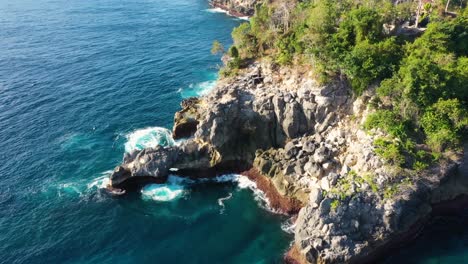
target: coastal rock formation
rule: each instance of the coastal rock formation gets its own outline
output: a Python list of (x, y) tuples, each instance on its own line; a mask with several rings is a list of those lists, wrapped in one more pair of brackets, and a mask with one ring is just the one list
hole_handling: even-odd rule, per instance
[(226, 11), (230, 15), (238, 17), (249, 17), (253, 15), (255, 11), (255, 8), (257, 4), (261, 3), (261, 1), (259, 0), (239, 0), (235, 1), (231, 0), (211, 0), (210, 3), (211, 6), (216, 8), (220, 8)]
[[(124, 182), (126, 178), (142, 176), (161, 177), (169, 172), (170, 168), (193, 173), (240, 163), (253, 164), (257, 150), (282, 147), (291, 139), (322, 131), (335, 122), (338, 114), (347, 112), (349, 92), (343, 81), (338, 80), (324, 86), (320, 85), (300, 72), (285, 73), (277, 71), (266, 64), (262, 65), (255, 64), (243, 76), (221, 82), (213, 92), (200, 99), (187, 99), (182, 104), (182, 109), (175, 116), (174, 134), (176, 138), (193, 137), (178, 146), (172, 147), (161, 147), (134, 152), (125, 156), (123, 164), (111, 177), (112, 186), (117, 186)], [(283, 81), (282, 74), (289, 74), (292, 78)]]
[(174, 119), (173, 139), (178, 139), (190, 137), (196, 129), (200, 119), (200, 115), (196, 110), (200, 101), (198, 98), (193, 97), (183, 100), (181, 104), (182, 110), (176, 113)]
[(368, 104), (374, 94), (368, 92), (357, 98), (352, 97), (345, 80), (337, 79), (325, 85), (319, 84), (307, 69), (278, 68), (268, 63), (255, 63), (233, 78), (220, 80), (213, 92), (199, 99), (187, 99), (182, 104), (182, 110), (175, 115), (174, 138), (189, 138), (178, 146), (153, 148), (126, 154), (123, 164), (116, 169), (111, 177), (111, 186), (124, 189), (126, 181), (150, 176), (154, 179), (164, 179), (172, 168), (192, 177), (208, 177), (224, 171), (238, 172), (248, 169), (244, 174), (257, 181), (259, 187), (266, 192), (274, 207), (284, 213), (295, 213), (302, 207), (297, 217), (293, 250), (301, 263), (366, 263), (374, 261), (383, 252), (403, 240), (416, 234), (432, 216), (445, 211), (443, 205), (468, 193), (468, 175), (455, 172), (462, 160), (460, 155), (443, 156), (439, 164), (417, 174), (390, 166), (375, 153), (374, 140), (384, 134), (380, 131), (364, 132), (361, 125), (370, 111)]

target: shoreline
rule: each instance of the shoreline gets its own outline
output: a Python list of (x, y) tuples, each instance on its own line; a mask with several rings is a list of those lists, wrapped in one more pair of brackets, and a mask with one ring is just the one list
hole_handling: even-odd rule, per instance
[(211, 7), (215, 9), (218, 8), (228, 15), (229, 16), (238, 18), (243, 20), (247, 20), (248, 21), (251, 16), (247, 14), (244, 14), (234, 9), (230, 8), (227, 7), (227, 6), (217, 3), (216, 3), (213, 1), (209, 1), (210, 8)]
[[(352, 97), (351, 89), (344, 79), (338, 78), (326, 84), (318, 83), (307, 69), (280, 67), (266, 61), (257, 61), (250, 64), (235, 77), (218, 82), (217, 86), (208, 94), (198, 99), (188, 99), (181, 103), (181, 110), (175, 113), (173, 132), (173, 137), (189, 137), (180, 146), (167, 148), (157, 147), (128, 155), (110, 178), (115, 188), (127, 179), (148, 176), (163, 180), (169, 168), (178, 168), (178, 175), (194, 179), (211, 178), (225, 174), (240, 174), (255, 182), (257, 188), (264, 193), (273, 212), (296, 216), (293, 244), (284, 257), (285, 263), (373, 263), (384, 258), (406, 243), (414, 240), (434, 217), (456, 213), (460, 210), (468, 207), (468, 182), (457, 182), (459, 165), (463, 163), (457, 153), (420, 172), (417, 179), (411, 178), (404, 171), (394, 172), (375, 151), (374, 141), (383, 133), (368, 133), (358, 124), (363, 122), (371, 112), (367, 105), (375, 94), (370, 91), (357, 98)], [(215, 2), (209, 4), (216, 8), (221, 8), (232, 14), (228, 8)]]

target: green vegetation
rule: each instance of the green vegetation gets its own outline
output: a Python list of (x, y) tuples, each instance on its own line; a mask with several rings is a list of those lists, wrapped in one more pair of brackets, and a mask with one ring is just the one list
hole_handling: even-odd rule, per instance
[(330, 205), (332, 206), (330, 208), (334, 211), (337, 209), (340, 204), (340, 200), (336, 199), (334, 199), (331, 203)]
[(219, 41), (215, 40), (212, 45), (211, 52), (214, 55), (218, 54), (222, 54), (224, 51), (224, 47)]
[(395, 184), (386, 188), (384, 192), (384, 199), (389, 199), (396, 195), (398, 193), (399, 189), (399, 185)]
[[(310, 65), (317, 79), (322, 82), (344, 77), (358, 96), (370, 87), (376, 87), (376, 97), (368, 104), (376, 111), (369, 116), (363, 127), (368, 130), (381, 129), (389, 136), (375, 140), (376, 152), (391, 165), (420, 171), (428, 167), (431, 162), (441, 157), (441, 152), (448, 148), (457, 148), (468, 133), (468, 15), (467, 3), (442, 0), (437, 0), (418, 9), (418, 1), (409, 1), (395, 6), (391, 0), (278, 0), (257, 6), (255, 16), (247, 23), (243, 23), (231, 33), (235, 44), (227, 51), (230, 59), (222, 71), (223, 75), (233, 75), (251, 60), (268, 57), (272, 61), (282, 65)], [(418, 24), (427, 28), (419, 37), (397, 34), (390, 29), (416, 18)]]
[(329, 194), (332, 198), (333, 197), (337, 204), (337, 205), (341, 204), (339, 202), (347, 199), (348, 198), (352, 197), (357, 193), (363, 191), (363, 185), (367, 184), (371, 189), (373, 193), (378, 193), (379, 189), (376, 183), (375, 183), (373, 175), (369, 174), (362, 175), (358, 175), (355, 171), (351, 170), (348, 174), (341, 177), (333, 188), (331, 188), (329, 192), (323, 195), (325, 196)]

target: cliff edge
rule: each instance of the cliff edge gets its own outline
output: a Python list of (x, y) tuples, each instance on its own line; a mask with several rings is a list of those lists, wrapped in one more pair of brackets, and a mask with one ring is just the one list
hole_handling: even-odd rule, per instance
[(182, 110), (175, 114), (174, 136), (188, 138), (178, 146), (151, 148), (125, 155), (122, 165), (116, 168), (111, 177), (112, 188), (127, 188), (128, 182), (137, 182), (141, 179), (163, 181), (171, 169), (177, 169), (177, 173), (191, 177), (210, 177), (227, 172), (243, 173), (255, 180), (280, 213), (297, 213), (294, 246), (287, 258), (288, 262), (309, 263), (368, 263), (376, 260), (391, 248), (416, 235), (430, 218), (437, 215), (455, 211), (465, 205), (465, 196), (468, 192), (468, 182), (467, 177), (464, 160), (460, 153), (452, 153), (440, 159), (438, 163), (416, 174), (390, 166), (376, 154), (373, 141), (384, 133), (378, 130), (364, 131), (362, 125), (367, 115), (372, 111), (368, 105), (374, 94), (370, 91), (355, 99), (344, 79), (337, 79), (324, 85), (318, 83), (307, 68), (278, 67), (269, 63), (256, 62), (235, 77), (220, 80), (212, 92), (201, 98), (191, 98), (182, 103)]

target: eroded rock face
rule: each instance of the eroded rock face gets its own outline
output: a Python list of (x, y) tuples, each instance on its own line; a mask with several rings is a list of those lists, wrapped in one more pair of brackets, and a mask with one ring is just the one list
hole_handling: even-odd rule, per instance
[(164, 180), (168, 175), (171, 168), (175, 169), (197, 171), (211, 168), (220, 163), (219, 154), (213, 149), (211, 145), (199, 141), (189, 140), (178, 146), (164, 147), (160, 146), (153, 148), (149, 148), (124, 155), (124, 160), (122, 164), (116, 168), (110, 178), (112, 187), (125, 187), (125, 181), (141, 177), (152, 177), (156, 181)]
[(295, 237), (296, 246), (305, 257), (309, 263), (372, 263), (381, 254), (383, 250), (398, 246), (401, 237), (417, 234), (434, 212), (430, 197), (442, 187), (441, 182), (455, 176), (456, 164), (450, 163), (431, 171), (432, 175), (429, 174), (414, 184), (401, 185), (398, 193), (392, 197), (386, 197), (378, 190), (374, 192), (358, 188), (352, 191), (352, 195), (340, 200), (340, 204), (333, 206), (334, 199), (327, 196), (321, 200), (321, 197), (314, 192), (310, 192), (310, 201), (308, 205), (300, 210), (296, 224)]
[(177, 147), (164, 147), (160, 146), (155, 148), (149, 148), (139, 151), (135, 151), (130, 154), (126, 154), (122, 165), (118, 166), (111, 175), (110, 180), (112, 186), (116, 187), (120, 186), (131, 177), (152, 177), (156, 179), (165, 178), (168, 174), (171, 167), (177, 159), (179, 151)]
[(296, 223), (294, 247), (302, 260), (311, 263), (361, 263), (370, 262), (378, 251), (392, 244), (396, 239), (422, 225), (432, 214), (434, 204), (452, 199), (457, 195), (468, 193), (468, 179), (452, 178), (460, 158), (446, 159), (438, 166), (411, 178), (403, 171), (396, 171), (387, 166), (375, 152), (373, 145), (375, 139), (383, 135), (380, 131), (365, 132), (360, 128), (369, 111), (367, 104), (372, 96), (370, 92), (353, 100), (345, 80), (337, 80), (326, 85), (320, 85), (311, 77), (308, 71), (299, 69), (277, 68), (265, 63), (256, 63), (233, 79), (220, 80), (215, 89), (209, 94), (199, 99), (190, 99), (183, 102), (181, 111), (175, 115), (174, 137), (191, 137), (180, 145), (172, 147), (159, 147), (135, 152), (125, 156), (123, 164), (116, 168), (111, 178), (112, 186), (123, 185), (127, 180), (142, 176), (165, 178), (172, 167), (184, 171), (205, 171), (238, 162), (252, 166), (249, 176), (257, 178), (264, 176), (260, 185), (276, 189), (272, 199), (287, 212), (296, 212), (299, 205), (305, 205), (300, 211)]
[(181, 106), (182, 110), (177, 112), (174, 117), (173, 138), (175, 139), (188, 138), (192, 136), (196, 130), (200, 119), (197, 109), (200, 102), (199, 98), (192, 97), (184, 100), (181, 102)]

